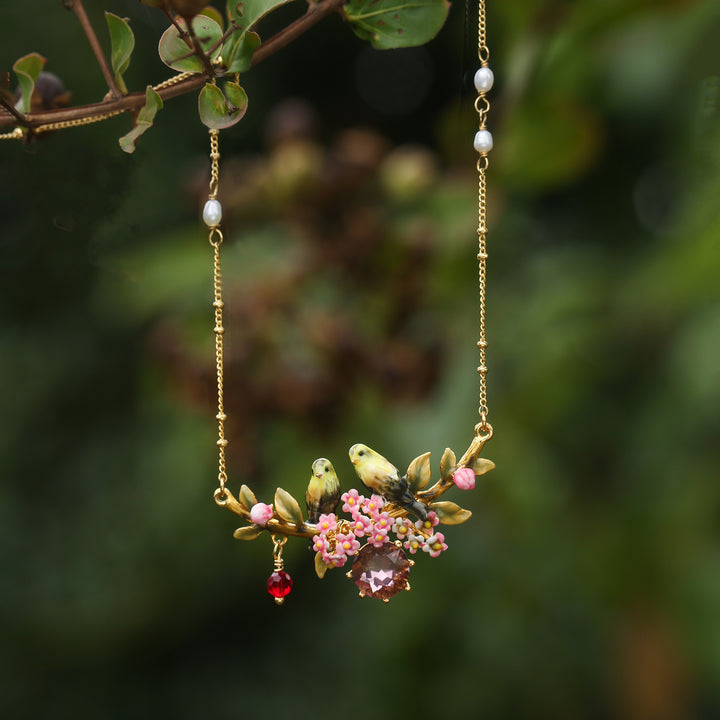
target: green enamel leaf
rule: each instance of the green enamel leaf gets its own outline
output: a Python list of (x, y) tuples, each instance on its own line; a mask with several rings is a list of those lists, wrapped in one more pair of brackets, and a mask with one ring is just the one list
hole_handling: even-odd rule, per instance
[(135, 126), (129, 133), (119, 139), (119, 143), (123, 151), (130, 153), (135, 152), (135, 143), (139, 137), (147, 131), (152, 125), (158, 110), (164, 106), (161, 97), (151, 86), (147, 86), (146, 91), (146, 100), (145, 104), (138, 113)]
[(233, 536), (235, 539), (246, 540), (254, 540), (262, 533), (263, 529), (261, 526), (253, 524), (253, 525), (242, 527), (233, 532)]
[[(159, 43), (158, 50), (161, 60), (170, 67), (181, 72), (202, 72), (204, 68), (200, 59), (193, 55), (189, 37), (187, 43), (174, 25), (168, 28), (162, 36)], [(211, 54), (210, 49), (218, 43), (222, 36), (222, 30), (218, 23), (206, 16), (198, 15), (192, 19), (192, 27), (203, 51), (213, 60), (219, 55), (221, 49), (219, 44)], [(184, 20), (178, 18), (177, 23), (184, 32), (187, 26)]]
[(254, 494), (247, 485), (243, 484), (240, 489), (238, 497), (239, 502), (246, 510), (250, 511), (255, 504), (257, 504), (257, 500)]
[(414, 459), (410, 464), (407, 471), (407, 476), (411, 491), (416, 492), (421, 490), (426, 487), (431, 477), (430, 457), (431, 453), (427, 452), (422, 455)]
[(208, 127), (214, 129), (222, 129), (235, 125), (244, 115), (247, 109), (248, 100), (244, 90), (237, 83), (226, 82), (222, 91), (215, 85), (207, 83), (200, 93), (198, 101), (199, 112), (201, 121)]
[(303, 517), (301, 509), (296, 499), (282, 488), (277, 488), (274, 500), (276, 512), (281, 518), (287, 522), (294, 523), (299, 526), (303, 524)]
[(445, 0), (350, 0), (343, 8), (344, 17), (350, 22), (357, 36), (370, 41), (376, 49), (387, 49), (417, 46), (429, 42), (441, 29), (447, 17), (450, 3)]
[(266, 15), (276, 8), (292, 0), (229, 0), (227, 4), (228, 15), (233, 23), (241, 30), (249, 30), (258, 20)]
[(258, 34), (253, 32), (236, 31), (226, 42), (223, 47), (222, 54), (222, 58), (228, 72), (233, 73), (238, 73), (247, 71), (250, 67), (253, 53), (257, 47), (261, 44), (261, 40)]
[(16, 106), (19, 112), (23, 113), (27, 113), (31, 112), (31, 101), (35, 83), (44, 66), (46, 59), (37, 53), (31, 53), (17, 60), (13, 65), (13, 69), (17, 77), (20, 86), (21, 96), (19, 101)]
[(470, 518), (472, 514), (469, 510), (463, 509), (455, 503), (447, 501), (430, 503), (430, 509), (436, 513), (440, 522), (447, 525), (454, 525), (463, 523)]
[(491, 461), (487, 459), (483, 458), (477, 458), (472, 464), (471, 468), (474, 472), (476, 476), (482, 475), (486, 473), (495, 468), (495, 464)]
[(456, 456), (452, 449), (446, 448), (440, 462), (440, 470), (443, 481), (449, 477), (456, 466)]
[(318, 577), (321, 579), (323, 578), (327, 570), (331, 567), (323, 560), (322, 553), (318, 551), (315, 556), (314, 561), (315, 570)]
[(122, 93), (127, 93), (127, 88), (123, 78), (123, 74), (129, 66), (135, 43), (134, 35), (129, 25), (128, 20), (119, 17), (109, 12), (105, 12), (105, 16), (109, 31), (111, 40), (111, 63), (116, 84)]

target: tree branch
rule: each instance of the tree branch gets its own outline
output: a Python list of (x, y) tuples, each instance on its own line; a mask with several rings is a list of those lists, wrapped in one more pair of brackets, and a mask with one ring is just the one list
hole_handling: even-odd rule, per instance
[(122, 93), (117, 86), (111, 69), (101, 47), (96, 34), (91, 24), (83, 5), (82, 0), (71, 0), (71, 8), (77, 17), (88, 39), (97, 61), (108, 85), (110, 96), (114, 99), (122, 97)]
[(0, 94), (0, 103), (7, 112), (15, 118), (17, 124), (21, 126), (28, 126), (28, 121), (26, 117), (18, 111), (17, 111), (15, 107), (7, 101)]
[[(89, 105), (55, 109), (26, 115), (23, 127), (35, 128), (42, 125), (90, 118), (105, 114), (137, 110), (145, 105), (145, 92), (135, 92), (106, 101)], [(296, 39), (326, 17), (340, 9), (347, 0), (322, 0), (311, 6), (306, 14), (260, 45), (253, 55), (252, 62), (253, 66), (269, 57)], [(158, 92), (163, 101), (186, 94), (202, 87), (207, 81), (205, 74), (199, 73), (167, 87), (161, 88)], [(12, 115), (0, 114), (0, 127), (13, 126), (19, 124)]]

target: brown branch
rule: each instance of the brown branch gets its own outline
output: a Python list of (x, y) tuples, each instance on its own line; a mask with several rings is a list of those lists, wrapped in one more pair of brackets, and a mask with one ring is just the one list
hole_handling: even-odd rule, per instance
[(77, 17), (88, 39), (97, 61), (104, 76), (109, 89), (109, 94), (114, 100), (123, 96), (115, 81), (114, 76), (101, 47), (96, 34), (91, 24), (83, 5), (82, 0), (72, 0), (70, 7)]
[(205, 73), (208, 78), (215, 78), (216, 73), (209, 58), (204, 52), (196, 35), (194, 30), (192, 20), (186, 21), (193, 48), (193, 53), (200, 61), (205, 69)]
[(3, 97), (0, 94), (0, 103), (7, 112), (14, 117), (17, 125), (28, 127), (28, 121), (26, 117), (18, 111), (17, 112), (16, 108)]
[[(145, 103), (145, 92), (136, 92), (103, 102), (89, 105), (55, 109), (26, 115), (24, 126), (32, 128), (42, 125), (90, 118), (109, 113), (139, 110)], [(323, 0), (310, 8), (307, 13), (258, 47), (252, 57), (252, 65), (256, 65), (287, 45), (329, 15), (339, 10), (347, 0)], [(205, 74), (198, 74), (157, 91), (163, 101), (186, 94), (203, 86), (207, 80)], [(13, 116), (0, 114), (0, 127), (13, 126), (18, 124)]]

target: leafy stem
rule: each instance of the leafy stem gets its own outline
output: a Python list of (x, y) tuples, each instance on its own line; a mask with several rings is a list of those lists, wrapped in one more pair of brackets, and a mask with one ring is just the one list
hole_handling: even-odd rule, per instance
[(122, 93), (116, 83), (111, 69), (100, 45), (99, 41), (85, 10), (82, 0), (71, 0), (69, 7), (75, 14), (89, 42), (109, 89), (109, 97), (113, 99), (117, 99), (122, 97)]

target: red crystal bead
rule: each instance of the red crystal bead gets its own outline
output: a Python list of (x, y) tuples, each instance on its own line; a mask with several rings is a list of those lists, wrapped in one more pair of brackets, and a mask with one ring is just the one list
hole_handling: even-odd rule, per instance
[(368, 596), (386, 601), (391, 597), (402, 590), (409, 589), (408, 579), (410, 567), (410, 563), (402, 549), (391, 543), (387, 543), (378, 548), (368, 544), (361, 549), (355, 558), (351, 572), (351, 576), (362, 596)]
[(284, 597), (288, 595), (292, 588), (293, 582), (290, 575), (286, 572), (282, 571), (276, 571), (271, 574), (267, 581), (267, 591), (274, 597), (277, 604), (282, 604)]

